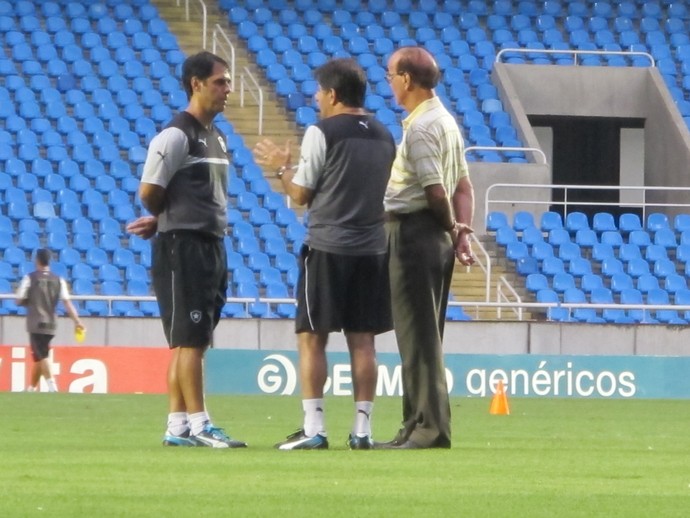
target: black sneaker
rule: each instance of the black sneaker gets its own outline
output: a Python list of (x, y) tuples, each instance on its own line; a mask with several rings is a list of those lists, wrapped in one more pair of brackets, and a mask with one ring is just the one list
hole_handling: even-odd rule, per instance
[(374, 449), (374, 443), (372, 439), (369, 435), (357, 435), (351, 433), (348, 438), (347, 444), (350, 450), (367, 450)]

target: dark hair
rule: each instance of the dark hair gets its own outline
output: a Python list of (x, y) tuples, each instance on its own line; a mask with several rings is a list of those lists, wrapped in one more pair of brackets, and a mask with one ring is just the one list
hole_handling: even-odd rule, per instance
[(182, 82), (184, 89), (190, 99), (192, 95), (192, 90), (191, 81), (194, 76), (202, 80), (211, 76), (216, 63), (220, 63), (227, 68), (228, 66), (227, 62), (218, 56), (208, 51), (203, 51), (188, 57), (184, 62), (182, 69)]
[(405, 73), (409, 74), (411, 81), (423, 88), (428, 89), (432, 89), (437, 86), (441, 76), (440, 71), (436, 62), (430, 54), (426, 50), (415, 47), (403, 47), (400, 53), (400, 57), (397, 63), (397, 73)]
[(40, 266), (49, 266), (51, 259), (51, 251), (45, 248), (41, 248), (36, 251), (36, 260)]
[(332, 89), (335, 91), (336, 99), (344, 105), (350, 107), (358, 108), (363, 107), (364, 103), (367, 86), (366, 76), (364, 71), (355, 60), (348, 58), (332, 59), (315, 70), (314, 75), (321, 88), (326, 91)]

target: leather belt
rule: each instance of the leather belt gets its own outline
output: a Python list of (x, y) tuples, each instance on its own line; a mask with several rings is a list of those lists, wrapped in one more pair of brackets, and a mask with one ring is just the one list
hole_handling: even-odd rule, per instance
[(406, 220), (410, 218), (421, 216), (428, 216), (431, 211), (427, 209), (423, 209), (418, 211), (408, 213), (386, 212), (384, 217), (386, 222), (401, 222)]

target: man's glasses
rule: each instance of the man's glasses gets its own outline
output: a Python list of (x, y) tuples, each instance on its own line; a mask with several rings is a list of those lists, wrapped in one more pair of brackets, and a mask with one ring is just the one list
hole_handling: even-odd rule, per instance
[(387, 73), (385, 74), (385, 78), (389, 84), (390, 84), (395, 76), (400, 76), (405, 74), (405, 72), (398, 72), (394, 73)]

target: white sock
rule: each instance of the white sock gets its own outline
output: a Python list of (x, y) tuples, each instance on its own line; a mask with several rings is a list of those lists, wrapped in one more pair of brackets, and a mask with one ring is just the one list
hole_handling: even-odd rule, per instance
[(189, 428), (189, 424), (186, 412), (172, 412), (168, 414), (167, 429), (167, 433), (172, 435), (179, 436), (183, 435)]
[(315, 436), (317, 434), (325, 435), (324, 404), (323, 398), (319, 398), (317, 399), (306, 399), (302, 401), (302, 404), (304, 412), (304, 431), (306, 436), (311, 437)]
[(204, 426), (210, 422), (209, 414), (204, 410), (203, 412), (191, 414), (190, 413), (188, 417), (192, 435), (199, 434), (203, 430)]
[(47, 380), (47, 384), (48, 386), (49, 392), (56, 392), (58, 391), (57, 386), (55, 382), (54, 378), (51, 378)]
[(371, 436), (371, 416), (373, 409), (373, 402), (369, 401), (357, 401), (355, 404), (355, 415), (353, 433), (360, 436), (366, 435)]

